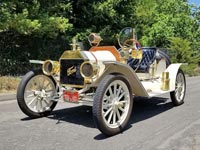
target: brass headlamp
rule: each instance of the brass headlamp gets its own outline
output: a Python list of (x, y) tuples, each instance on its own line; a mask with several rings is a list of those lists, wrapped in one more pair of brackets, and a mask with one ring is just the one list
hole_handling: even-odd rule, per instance
[(92, 78), (96, 75), (97, 75), (99, 69), (98, 68), (97, 64), (92, 64), (91, 62), (87, 61), (85, 62), (83, 62), (80, 67), (80, 71), (81, 75), (85, 78)]
[(88, 36), (88, 40), (91, 46), (98, 46), (99, 44), (102, 40), (101, 36), (95, 33), (92, 33)]
[(59, 73), (60, 69), (60, 65), (58, 61), (46, 60), (43, 64), (42, 69), (44, 74), (49, 75), (53, 75)]

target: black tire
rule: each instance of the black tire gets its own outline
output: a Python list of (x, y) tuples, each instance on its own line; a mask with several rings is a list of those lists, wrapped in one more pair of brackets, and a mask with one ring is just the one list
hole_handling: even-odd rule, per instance
[[(32, 118), (36, 118), (46, 116), (50, 114), (55, 107), (57, 103), (56, 101), (52, 101), (50, 100), (48, 101), (44, 99), (40, 98), (40, 101), (46, 101), (45, 103), (50, 102), (49, 103), (49, 105), (47, 105), (44, 109), (48, 107), (49, 108), (43, 111), (37, 111), (31, 110), (31, 105), (29, 108), (29, 105), (28, 105), (25, 97), (25, 93), (26, 87), (27, 87), (29, 83), (30, 85), (32, 81), (31, 79), (41, 76), (42, 77), (46, 77), (44, 78), (49, 79), (51, 85), (52, 83), (56, 88), (56, 84), (55, 82), (52, 78), (52, 77), (47, 76), (43, 74), (41, 70), (34, 70), (36, 71), (32, 71), (28, 72), (25, 76), (24, 75), (18, 87), (17, 92), (17, 101), (19, 106), (23, 113)], [(34, 106), (38, 105), (38, 103), (39, 99), (35, 97), (39, 97), (38, 95), (32, 94), (34, 98), (30, 101), (33, 101), (30, 105), (35, 101), (37, 101), (37, 103), (35, 102)], [(44, 103), (44, 102), (39, 102), (40, 104)], [(42, 109), (42, 105), (41, 104), (41, 109)], [(41, 87), (40, 92), (42, 89)], [(48, 86), (50, 85), (45, 85)], [(36, 82), (35, 83), (36, 85)]]
[[(131, 88), (128, 81), (126, 80), (124, 76), (120, 75), (108, 75), (103, 78), (103, 79), (98, 86), (94, 97), (93, 108), (93, 117), (97, 127), (103, 134), (107, 136), (111, 136), (119, 133), (123, 131), (125, 128), (129, 120), (132, 111), (133, 103)], [(107, 88), (110, 86), (112, 90), (115, 87), (111, 85), (115, 83), (116, 85), (116, 92), (114, 97), (112, 91), (111, 93)], [(107, 117), (106, 113), (110, 110), (108, 109), (111, 109), (109, 116)], [(106, 106), (110, 108), (102, 108), (104, 103), (104, 107)], [(125, 112), (121, 112), (121, 108), (123, 108)], [(107, 99), (109, 94), (110, 94), (109, 99), (108, 101)], [(112, 101), (112, 104), (108, 104), (108, 103)], [(109, 117), (111, 121), (106, 122), (108, 121), (106, 119), (110, 120), (109, 119)], [(106, 99), (105, 100), (104, 95), (106, 95)], [(124, 97), (120, 98), (122, 95), (124, 95)], [(111, 105), (113, 106), (108, 106)], [(103, 110), (106, 109), (108, 110)], [(112, 113), (113, 110), (113, 115)], [(103, 115), (104, 112), (104, 117)], [(112, 92), (112, 96), (111, 95)]]
[[(175, 87), (175, 91), (170, 92), (170, 96), (173, 104), (174, 106), (178, 106), (184, 103), (184, 101), (186, 90), (186, 83), (185, 76), (182, 70), (180, 68), (178, 72), (178, 74), (177, 72)], [(181, 97), (177, 97), (179, 92), (179, 94), (180, 94), (181, 91), (181, 95), (179, 95)]]

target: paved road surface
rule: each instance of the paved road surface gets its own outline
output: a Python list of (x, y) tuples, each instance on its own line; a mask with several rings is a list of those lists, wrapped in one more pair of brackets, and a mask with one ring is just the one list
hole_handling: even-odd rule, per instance
[(130, 124), (125, 132), (112, 137), (107, 138), (96, 129), (93, 122), (91, 108), (83, 106), (75, 107), (71, 104), (60, 102), (53, 113), (49, 117), (31, 120), (20, 111), (17, 105), (16, 100), (0, 102), (0, 150), (80, 150), (141, 150), (200, 150), (200, 77), (195, 77), (193, 78), (187, 78), (187, 93), (184, 104), (178, 107), (173, 107), (168, 95), (164, 95), (167, 99), (160, 98), (156, 98), (149, 100), (141, 99), (143, 100), (137, 100), (134, 104), (134, 109), (130, 120)]

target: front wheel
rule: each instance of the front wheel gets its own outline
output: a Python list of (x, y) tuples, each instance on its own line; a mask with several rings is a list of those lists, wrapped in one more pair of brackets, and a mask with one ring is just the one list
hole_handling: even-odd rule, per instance
[(31, 71), (26, 74), (22, 79), (18, 87), (17, 94), (17, 101), (20, 108), (25, 114), (32, 118), (35, 118), (49, 115), (49, 114), (55, 107), (57, 103), (56, 101), (53, 101), (53, 97), (57, 94), (56, 85), (53, 79), (50, 77), (43, 74), (42, 71), (38, 70), (36, 71)]
[(170, 96), (173, 104), (176, 106), (180, 105), (184, 103), (184, 99), (186, 91), (186, 83), (185, 76), (182, 70), (180, 68), (179, 70), (176, 77), (175, 86), (175, 91), (171, 92), (170, 91)]
[(100, 83), (97, 89), (94, 97), (93, 110), (93, 114), (94, 120), (99, 130), (104, 134), (108, 136), (111, 136), (121, 132), (124, 130), (129, 120), (132, 110), (133, 102), (131, 90), (130, 86), (128, 82), (125, 78), (124, 76), (118, 75), (107, 75)]

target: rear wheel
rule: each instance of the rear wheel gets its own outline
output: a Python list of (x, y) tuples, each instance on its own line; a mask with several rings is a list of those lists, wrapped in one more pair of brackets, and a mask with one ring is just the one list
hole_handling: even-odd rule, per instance
[(19, 85), (17, 93), (17, 101), (20, 108), (25, 114), (32, 118), (35, 118), (43, 116), (47, 116), (55, 107), (57, 103), (56, 101), (53, 101), (53, 97), (55, 96), (57, 92), (54, 80), (50, 77), (43, 74), (42, 71), (36, 70), (38, 71), (31, 71), (26, 74), (22, 79), (22, 80)]
[(186, 83), (185, 76), (182, 70), (180, 68), (179, 70), (176, 77), (175, 87), (175, 91), (171, 92), (170, 95), (172, 102), (175, 106), (176, 106), (180, 105), (184, 103), (184, 99), (186, 91)]
[(104, 134), (108, 136), (110, 136), (114, 135), (123, 131), (129, 120), (132, 110), (133, 102), (131, 90), (128, 81), (122, 76), (107, 75), (101, 82), (96, 91), (94, 99), (93, 108), (93, 112), (94, 120), (99, 130)]

